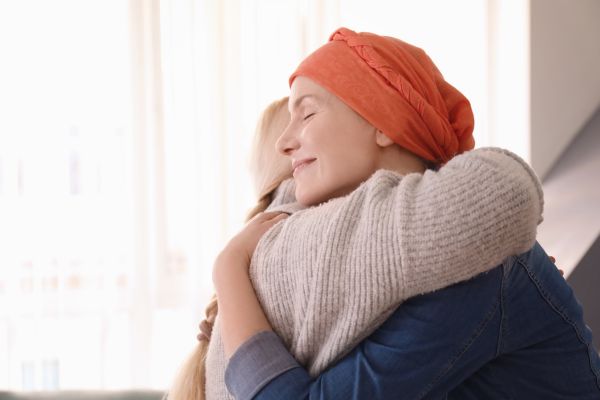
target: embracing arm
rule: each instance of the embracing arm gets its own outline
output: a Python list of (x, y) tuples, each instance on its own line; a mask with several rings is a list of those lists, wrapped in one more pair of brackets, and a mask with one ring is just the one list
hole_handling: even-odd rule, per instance
[[(369, 268), (361, 260), (345, 263), (342, 270), (320, 270), (319, 283), (333, 289), (336, 284), (327, 286), (327, 282), (339, 282), (354, 273), (377, 268), (378, 279), (386, 288), (379, 287), (378, 292), (396, 293), (400, 301), (418, 294), (432, 291), (472, 277), (497, 265), (507, 256), (523, 252), (533, 245), (538, 224), (541, 220), (543, 201), (540, 183), (534, 173), (520, 158), (509, 152), (498, 149), (479, 149), (456, 157), (438, 171), (402, 176), (394, 172), (381, 170), (349, 196), (293, 216), (266, 234), (263, 244), (267, 249), (263, 254), (281, 254), (291, 241), (302, 237), (311, 238), (322, 248), (329, 239), (334, 239), (337, 253), (328, 253), (330, 260), (358, 249), (367, 252)], [(233, 357), (228, 370), (229, 382), (236, 386), (243, 381), (244, 374), (235, 373), (236, 365), (244, 364), (243, 360), (251, 360), (249, 365), (259, 366), (265, 359), (259, 357), (271, 346), (276, 349), (277, 336), (273, 333), (265, 332), (251, 337)], [(269, 360), (279, 359), (281, 369), (308, 379), (308, 374), (280, 344), (280, 357), (270, 353)], [(270, 338), (270, 343), (256, 354), (251, 349), (261, 348), (262, 339)], [(340, 310), (331, 314), (339, 318), (345, 313)], [(256, 346), (245, 347), (254, 340)], [(295, 376), (299, 383), (301, 377)]]
[(262, 331), (273, 331), (260, 306), (251, 283), (247, 275), (247, 261), (243, 258), (227, 252), (223, 252), (217, 257), (213, 271), (213, 280), (219, 301), (218, 305), (221, 318), (222, 337), (226, 359), (229, 358), (242, 343), (255, 334)]
[[(290, 355), (282, 341), (274, 332), (263, 332), (254, 336), (240, 347), (230, 360), (224, 377), (230, 391), (238, 400), (301, 399), (324, 400), (378, 399), (403, 398), (409, 399), (436, 398), (449, 391), (497, 355), (497, 324), (502, 315), (498, 311), (498, 290), (505, 268), (497, 268), (487, 273), (448, 288), (411, 299), (405, 302), (373, 333), (342, 358), (317, 376), (313, 376)], [(504, 262), (507, 266), (515, 263), (516, 257), (510, 257)]]
[[(333, 274), (331, 278), (337, 280), (352, 279), (367, 266), (371, 273), (382, 277), (391, 284), (383, 289), (398, 294), (402, 300), (468, 279), (492, 268), (508, 256), (522, 253), (534, 245), (538, 224), (542, 222), (543, 194), (540, 182), (533, 170), (519, 157), (510, 151), (498, 148), (479, 148), (455, 157), (437, 171), (404, 175), (389, 170), (379, 170), (349, 195), (297, 213), (282, 226), (265, 235), (262, 254), (280, 254), (282, 264), (289, 265), (310, 254), (313, 259), (338, 256), (352, 262), (324, 272)], [(303, 243), (302, 252), (295, 254), (295, 243)], [(262, 258), (255, 265), (263, 265), (266, 259)]]
[(423, 174), (411, 174), (402, 178), (394, 200), (401, 206), (395, 208), (393, 218), (399, 233), (399, 249), (402, 266), (402, 278), (405, 299), (415, 295), (429, 292), (468, 279), (497, 265), (508, 256), (522, 253), (532, 247), (535, 241), (538, 224), (542, 222), (543, 198), (541, 183), (531, 168), (520, 158), (512, 152), (497, 148), (480, 148), (455, 157), (437, 172), (428, 171)]
[[(400, 375), (389, 369), (393, 367), (399, 369), (405, 359), (402, 354), (391, 353), (389, 348), (383, 350), (384, 344), (366, 343), (354, 349), (334, 366), (313, 379), (308, 373), (286, 349), (280, 338), (272, 331), (257, 333), (240, 347), (230, 360), (226, 372), (225, 379), (229, 392), (238, 400), (274, 400), (278, 399), (315, 400), (383, 399), (400, 390), (398, 379)], [(404, 375), (407, 379), (416, 370), (407, 370)], [(373, 371), (379, 371), (376, 376)], [(386, 350), (387, 354), (381, 352)]]
[(217, 257), (213, 269), (213, 280), (219, 301), (219, 309), (223, 333), (222, 337), (225, 355), (227, 359), (244, 342), (250, 337), (261, 331), (272, 331), (271, 326), (260, 305), (248, 275), (248, 269), (252, 255), (259, 239), (270, 229), (279, 222), (288, 217), (284, 213), (260, 213), (246, 223), (243, 229), (231, 239)]

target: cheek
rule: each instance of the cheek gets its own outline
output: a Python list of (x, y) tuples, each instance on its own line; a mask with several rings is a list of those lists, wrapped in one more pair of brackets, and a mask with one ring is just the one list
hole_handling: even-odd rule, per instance
[(315, 127), (312, 137), (312, 147), (316, 153), (315, 158), (320, 156), (329, 162), (329, 167), (331, 167), (335, 160), (343, 160), (347, 153), (346, 147), (346, 138), (342, 131), (337, 127), (330, 124), (323, 123)]
[(296, 199), (304, 204), (316, 204), (327, 200), (331, 198), (346, 195), (351, 192), (374, 172), (373, 167), (373, 145), (370, 141), (369, 132), (356, 129), (356, 126), (348, 126), (330, 121), (315, 121), (304, 131), (303, 144), (306, 155), (315, 156), (317, 160), (311, 169), (306, 169), (305, 174), (298, 177), (296, 189)]
[(324, 158), (316, 170), (315, 174), (314, 189), (324, 193), (337, 192), (341, 187), (345, 187), (357, 180), (357, 174), (363, 167), (356, 168), (357, 166), (350, 153), (341, 151), (334, 151)]

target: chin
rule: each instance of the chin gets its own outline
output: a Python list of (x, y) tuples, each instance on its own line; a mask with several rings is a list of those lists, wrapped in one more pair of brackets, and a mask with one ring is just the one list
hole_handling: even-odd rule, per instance
[(296, 197), (297, 202), (306, 207), (310, 207), (316, 204), (313, 198), (312, 197), (300, 194), (297, 193), (295, 197)]
[(295, 196), (297, 201), (304, 206), (308, 207), (315, 206), (327, 201), (327, 197), (322, 194), (308, 191), (310, 192), (301, 191), (296, 188)]

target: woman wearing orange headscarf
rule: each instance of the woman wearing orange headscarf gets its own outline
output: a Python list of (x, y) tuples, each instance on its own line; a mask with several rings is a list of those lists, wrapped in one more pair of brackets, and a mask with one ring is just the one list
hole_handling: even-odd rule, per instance
[(273, 399), (322, 398), (331, 399), (448, 398), (598, 398), (600, 362), (573, 294), (535, 239), (543, 205), (540, 182), (527, 164), (509, 151), (491, 148), (473, 150), (473, 118), (468, 99), (446, 82), (424, 51), (397, 39), (340, 28), (331, 37), (330, 41), (304, 60), (290, 78), (290, 122), (276, 144), (279, 152), (290, 159), (294, 178), (284, 181), (267, 212), (257, 215), (225, 247), (215, 262), (213, 277), (220, 305), (206, 360), (206, 398)]

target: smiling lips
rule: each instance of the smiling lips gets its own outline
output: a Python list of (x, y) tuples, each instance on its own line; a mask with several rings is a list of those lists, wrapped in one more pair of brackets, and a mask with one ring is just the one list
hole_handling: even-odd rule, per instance
[(314, 159), (306, 159), (295, 161), (293, 163), (293, 174), (294, 176), (302, 169), (306, 166), (314, 161), (316, 159), (312, 158)]

